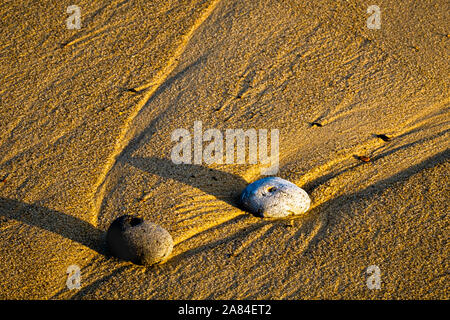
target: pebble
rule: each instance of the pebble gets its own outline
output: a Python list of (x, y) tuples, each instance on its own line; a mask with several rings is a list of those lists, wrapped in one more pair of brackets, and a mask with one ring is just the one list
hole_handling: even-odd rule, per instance
[(149, 266), (164, 262), (169, 256), (173, 249), (173, 240), (168, 231), (158, 225), (140, 218), (128, 215), (123, 215), (113, 221), (108, 230), (106, 236), (107, 245), (112, 254), (117, 257), (124, 260), (131, 261), (134, 263)]
[(249, 184), (243, 191), (240, 198), (241, 203), (244, 209), (256, 215), (263, 217), (274, 217), (278, 218), (305, 213), (310, 208), (311, 200), (307, 193), (296, 185), (288, 181), (278, 177), (266, 177)]

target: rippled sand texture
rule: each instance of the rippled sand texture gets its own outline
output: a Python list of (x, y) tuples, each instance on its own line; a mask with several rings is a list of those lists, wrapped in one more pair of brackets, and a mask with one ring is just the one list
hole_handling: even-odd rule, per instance
[[(449, 5), (447, 1), (378, 1), (382, 11), (381, 30), (369, 30), (366, 25), (368, 3), (359, 0), (271, 1), (238, 0), (92, 1), (79, 0), (76, 4), (82, 8), (82, 29), (68, 31), (65, 22), (70, 1), (12, 1), (0, 4), (0, 71), (0, 298), (79, 299), (180, 299), (257, 299), (354, 298), (359, 299), (450, 298), (448, 289), (449, 179)], [(170, 159), (172, 131), (181, 127), (192, 131), (194, 121), (202, 121), (204, 128), (280, 129), (280, 176), (302, 186), (312, 196), (312, 207), (306, 216), (293, 219), (274, 220), (257, 218), (236, 207), (235, 197), (250, 182), (260, 178), (261, 165), (175, 165)], [(116, 216), (133, 213), (165, 227), (172, 235), (176, 244), (171, 259), (165, 264), (147, 269), (109, 257), (102, 242), (103, 233)], [(381, 271), (381, 290), (369, 290), (366, 285), (366, 267), (377, 264)], [(66, 287), (67, 267), (74, 264), (81, 267), (81, 289), (72, 291)], [(389, 142), (379, 138), (377, 134), (389, 135)], [(359, 161), (358, 156), (370, 157), (370, 162)]]

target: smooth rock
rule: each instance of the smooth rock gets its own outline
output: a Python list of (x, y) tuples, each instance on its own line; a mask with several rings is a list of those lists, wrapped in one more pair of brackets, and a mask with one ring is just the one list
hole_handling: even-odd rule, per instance
[(121, 259), (131, 261), (137, 264), (148, 266), (158, 263), (164, 262), (169, 256), (173, 248), (173, 240), (168, 231), (158, 225), (140, 218), (128, 215), (124, 215), (114, 220), (107, 231), (106, 237), (106, 241), (109, 249), (113, 255)]
[(278, 177), (266, 177), (249, 184), (243, 191), (240, 198), (241, 203), (243, 208), (251, 213), (265, 217), (284, 217), (290, 215), (296, 215), (304, 213), (309, 209), (311, 202), (310, 198), (306, 192), (296, 185), (288, 181)]

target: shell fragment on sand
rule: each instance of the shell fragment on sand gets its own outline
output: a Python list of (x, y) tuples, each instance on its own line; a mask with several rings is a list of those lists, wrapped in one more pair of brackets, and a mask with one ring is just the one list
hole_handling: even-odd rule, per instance
[(113, 255), (121, 259), (131, 261), (134, 263), (149, 266), (158, 263), (164, 262), (169, 256), (173, 249), (173, 239), (167, 230), (158, 225), (140, 218), (127, 215), (123, 215), (112, 222), (107, 232), (106, 241), (109, 249)]
[(248, 185), (243, 191), (240, 198), (241, 203), (244, 209), (254, 214), (264, 217), (285, 217), (291, 215), (296, 215), (304, 213), (309, 209), (311, 202), (309, 195), (305, 191), (294, 184), (288, 181), (278, 177), (268, 177), (256, 181)]

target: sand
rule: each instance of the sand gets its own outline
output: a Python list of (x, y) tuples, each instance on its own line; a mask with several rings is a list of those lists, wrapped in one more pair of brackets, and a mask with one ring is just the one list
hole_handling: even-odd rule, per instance
[[(449, 5), (447, 1), (407, 1), (381, 0), (376, 3), (382, 10), (381, 30), (369, 30), (366, 25), (368, 3), (360, 0), (270, 1), (237, 0), (97, 1), (76, 1), (82, 12), (82, 29), (66, 29), (67, 8), (73, 1), (4, 1), (0, 6), (0, 73), (0, 299), (449, 299), (449, 119)], [(203, 128), (279, 129), (280, 167), (277, 175), (305, 189), (312, 197), (312, 207), (305, 216), (278, 220), (258, 218), (238, 208), (235, 199), (247, 184), (261, 178), (261, 164), (173, 164), (171, 132), (182, 127), (191, 131), (195, 121), (202, 121)], [(147, 269), (109, 256), (103, 241), (104, 233), (114, 218), (124, 214), (138, 215), (169, 230), (176, 245), (169, 261)], [(71, 265), (80, 266), (81, 289), (68, 290), (66, 270)], [(380, 267), (381, 289), (368, 289), (366, 269), (372, 264)], [(392, 139), (385, 141), (375, 135), (386, 134)], [(371, 158), (369, 162), (360, 161), (359, 156)]]

